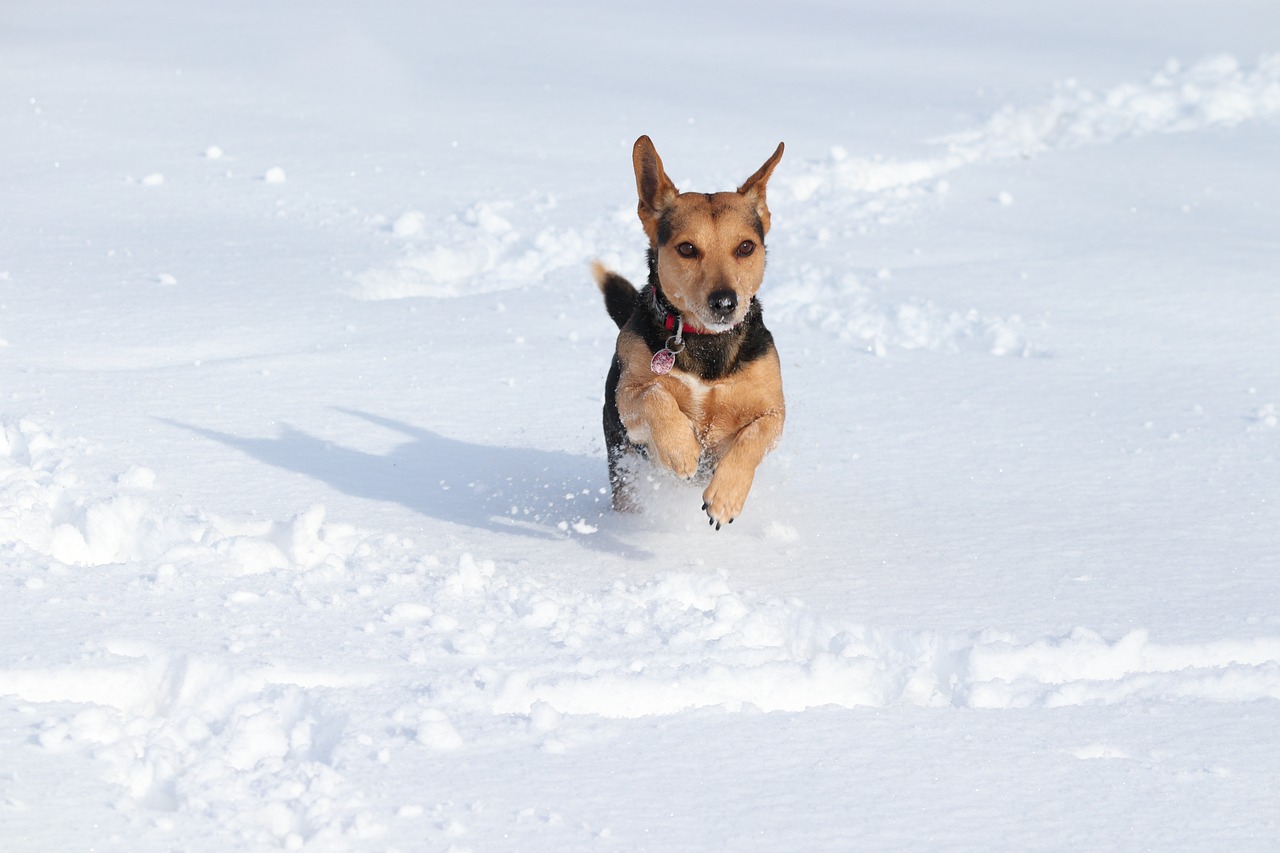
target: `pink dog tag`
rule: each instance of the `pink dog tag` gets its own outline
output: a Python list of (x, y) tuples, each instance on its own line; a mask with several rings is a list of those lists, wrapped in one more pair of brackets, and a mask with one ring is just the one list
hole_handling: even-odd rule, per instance
[(669, 373), (673, 367), (676, 359), (676, 354), (668, 349), (662, 349), (653, 355), (651, 362), (651, 370), (654, 374), (661, 375), (665, 375)]
[(665, 347), (654, 354), (651, 360), (651, 371), (658, 375), (666, 375), (672, 370), (677, 355), (685, 349), (682, 338), (683, 320), (677, 317), (675, 324), (675, 334), (667, 339)]

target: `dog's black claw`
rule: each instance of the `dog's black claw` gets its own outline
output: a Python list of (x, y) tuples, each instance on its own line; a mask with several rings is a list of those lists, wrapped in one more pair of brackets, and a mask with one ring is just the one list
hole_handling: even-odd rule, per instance
[(718, 532), (721, 528), (721, 525), (718, 521), (715, 525), (715, 528)]
[(701, 510), (706, 511), (707, 510), (709, 505), (705, 502), (702, 505)]
[(729, 519), (728, 523), (731, 524), (734, 522), (735, 518), (730, 518), (732, 519)]

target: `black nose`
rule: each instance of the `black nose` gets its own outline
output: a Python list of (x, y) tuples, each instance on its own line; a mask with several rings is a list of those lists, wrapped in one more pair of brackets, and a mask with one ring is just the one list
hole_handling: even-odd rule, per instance
[(709, 307), (715, 316), (726, 318), (735, 311), (738, 303), (737, 294), (731, 290), (720, 290), (712, 293), (708, 298)]

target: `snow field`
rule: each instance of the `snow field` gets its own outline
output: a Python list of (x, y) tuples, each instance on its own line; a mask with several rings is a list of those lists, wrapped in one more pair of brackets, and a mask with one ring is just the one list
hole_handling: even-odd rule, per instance
[[(377, 38), (374, 9), (334, 43), (321, 30), (343, 13), (328, 9), (235, 33), (295, 88), (247, 97), (227, 60), (174, 29), (148, 46), (188, 70), (102, 76), (115, 101), (53, 73), (74, 51), (45, 29), (18, 30), (57, 49), (23, 67), (22, 117), (0, 116), (44, 170), (0, 210), (0, 232), (21, 238), (0, 249), (0, 576), (7, 587), (0, 679), (0, 847), (217, 850), (756, 849), (1269, 849), (1274, 842), (1280, 626), (1274, 603), (1277, 394), (1271, 358), (1269, 192), (1209, 195), (1234, 150), (1262, 188), (1280, 106), (1280, 55), (1198, 51), (1092, 87), (1067, 79), (1046, 95), (934, 107), (935, 142), (869, 147), (856, 126), (903, 114), (833, 84), (776, 130), (789, 150), (774, 182), (766, 311), (786, 362), (790, 433), (759, 475), (748, 514), (715, 539), (695, 511), (697, 490), (656, 476), (651, 511), (639, 519), (609, 514), (596, 418), (613, 332), (585, 270), (592, 258), (643, 277), (626, 150), (637, 132), (652, 132), (686, 190), (732, 186), (759, 162), (737, 137), (738, 113), (619, 107), (611, 84), (512, 71), (486, 52), (481, 73), (448, 75), (462, 122), (397, 76), (459, 45), (428, 43), (451, 18), (394, 12), (400, 54)], [(951, 75), (908, 50), (876, 72), (881, 97), (906, 103)], [(555, 126), (537, 96), (568, 83), (572, 116), (587, 111), (620, 145), (603, 156), (580, 125)], [(200, 105), (143, 139), (132, 126), (141, 91)], [(345, 110), (339, 57), (373, 59)], [(1132, 69), (1091, 33), (1081, 55)], [(477, 111), (495, 78), (512, 100)], [(821, 66), (815, 32), (791, 48)], [(493, 139), (493, 115), (529, 139)], [(146, 35), (133, 27), (101, 42), (111, 48)], [(533, 61), (523, 33), (504, 49)], [(715, 142), (686, 130), (717, 123)]]

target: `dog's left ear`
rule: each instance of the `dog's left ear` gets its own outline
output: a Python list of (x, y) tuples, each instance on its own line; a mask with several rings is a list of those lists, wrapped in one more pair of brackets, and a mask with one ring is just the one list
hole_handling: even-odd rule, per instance
[(761, 167), (738, 188), (737, 192), (753, 202), (762, 224), (763, 230), (767, 233), (770, 226), (770, 216), (766, 201), (766, 184), (782, 156), (784, 151), (784, 143), (780, 142), (775, 151)]

